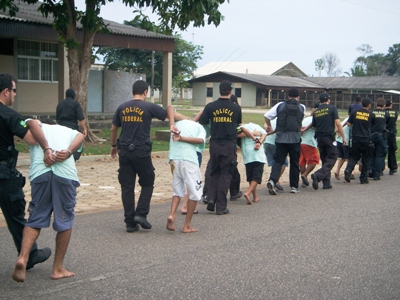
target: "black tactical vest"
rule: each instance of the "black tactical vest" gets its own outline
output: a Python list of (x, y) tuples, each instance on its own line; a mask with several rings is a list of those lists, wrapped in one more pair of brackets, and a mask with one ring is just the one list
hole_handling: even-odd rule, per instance
[(302, 125), (302, 121), (304, 117), (304, 112), (298, 101), (294, 99), (290, 99), (285, 101), (278, 108), (277, 116), (276, 132), (290, 132), (288, 131), (296, 132), (300, 131)]

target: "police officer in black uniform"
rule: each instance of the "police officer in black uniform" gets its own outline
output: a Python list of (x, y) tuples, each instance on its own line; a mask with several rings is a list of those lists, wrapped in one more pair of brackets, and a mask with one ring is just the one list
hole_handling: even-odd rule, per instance
[(371, 154), (370, 147), (370, 126), (374, 121), (374, 116), (370, 110), (372, 101), (368, 98), (364, 98), (362, 101), (362, 108), (358, 110), (353, 111), (350, 115), (347, 124), (348, 126), (352, 126), (352, 150), (350, 153), (348, 161), (346, 168), (344, 172), (346, 183), (351, 181), (350, 177), (353, 170), (360, 158), (362, 163), (362, 168), (359, 179), (361, 184), (368, 184), (369, 182), (368, 178), (370, 158)]
[(386, 154), (387, 154), (387, 135), (386, 126), (389, 121), (389, 114), (384, 108), (387, 102), (382, 98), (378, 98), (376, 104), (376, 108), (372, 112), (373, 116), (374, 114), (375, 122), (371, 126), (371, 141), (374, 145), (369, 168), (370, 172), (369, 176), (375, 180), (380, 180), (381, 173), (384, 167)]
[[(21, 245), (24, 227), (26, 222), (25, 217), (25, 210), (26, 202), (24, 196), (23, 187), (25, 184), (25, 178), (16, 168), (18, 152), (15, 148), (14, 139), (15, 135), (27, 142), (36, 144), (36, 139), (45, 151), (45, 163), (49, 165), (55, 162), (51, 154), (51, 148), (49, 148), (47, 142), (41, 129), (36, 121), (29, 122), (29, 128), (19, 114), (10, 108), (13, 104), (16, 93), (16, 81), (10, 74), (0, 73), (0, 172), (0, 206), (7, 224), (9, 230), (13, 238), (16, 247), (19, 255), (21, 249)], [(38, 249), (35, 242), (31, 250), (26, 270), (33, 268), (35, 264), (46, 261), (51, 255), (51, 248)]]
[[(240, 190), (241, 177), (239, 172), (237, 166), (236, 166), (233, 172), (229, 189), (230, 196), (230, 200), (236, 200), (242, 197), (244, 195), (243, 194)], [(239, 105), (236, 95), (232, 94), (230, 98), (230, 101), (238, 105)], [(240, 147), (241, 140), (239, 137), (236, 142), (239, 147)]]
[[(76, 95), (74, 89), (67, 89), (65, 95), (66, 93), (66, 98), (61, 102), (57, 105), (56, 112), (56, 119), (58, 124), (79, 131), (79, 124), (82, 128), (83, 135), (87, 136), (87, 128), (83, 111), (78, 101), (74, 100)], [(73, 154), (75, 161), (79, 159), (82, 153), (82, 149), (79, 151), (75, 151)]]
[(338, 155), (335, 137), (335, 125), (339, 133), (343, 138), (343, 144), (347, 146), (347, 141), (345, 137), (341, 123), (338, 115), (338, 111), (336, 107), (330, 104), (330, 97), (328, 93), (322, 93), (320, 96), (320, 106), (314, 111), (311, 126), (315, 128), (315, 136), (317, 140), (322, 163), (322, 167), (311, 175), (313, 181), (312, 186), (316, 191), (318, 188), (318, 182), (323, 181), (323, 189), (331, 189), (332, 187), (330, 182), (331, 176), (331, 170), (335, 165)]
[(234, 169), (237, 165), (236, 156), (236, 149), (237, 127), (242, 121), (242, 114), (240, 106), (230, 101), (230, 97), (232, 93), (233, 86), (230, 81), (224, 80), (219, 84), (220, 98), (206, 105), (198, 122), (203, 125), (211, 124), (210, 135), (210, 165), (211, 169), (207, 195), (208, 201), (207, 210), (212, 211), (216, 210), (216, 215), (221, 215), (230, 213), (227, 207), (227, 194)]
[[(150, 203), (154, 187), (155, 175), (151, 157), (152, 143), (150, 140), (150, 130), (152, 119), (156, 118), (163, 121), (168, 117), (170, 123), (171, 131), (178, 131), (174, 124), (174, 110), (172, 106), (168, 106), (167, 110), (154, 103), (146, 102), (148, 90), (148, 84), (142, 80), (137, 80), (132, 87), (133, 99), (122, 104), (118, 107), (112, 122), (111, 133), (111, 157), (115, 158), (119, 149), (119, 172), (118, 177), (121, 187), (122, 199), (124, 210), (124, 214), (127, 232), (133, 232), (139, 230), (139, 225), (144, 229), (151, 229), (152, 226), (147, 219), (150, 207)], [(140, 177), (138, 181), (141, 188), (141, 192), (135, 210), (135, 195), (134, 191), (136, 176)], [(117, 143), (117, 132), (119, 127), (121, 127), (121, 132)]]
[(289, 178), (291, 189), (291, 193), (298, 193), (299, 176), (300, 172), (299, 164), (300, 152), (301, 133), (300, 131), (305, 112), (305, 106), (299, 103), (299, 98), (300, 94), (299, 90), (295, 88), (291, 88), (288, 92), (288, 100), (280, 102), (273, 107), (264, 115), (267, 128), (267, 132), (272, 132), (272, 127), (270, 121), (276, 117), (277, 119), (275, 133), (276, 131), (276, 149), (274, 157), (275, 162), (272, 168), (269, 180), (267, 186), (271, 195), (277, 195), (275, 188), (276, 181), (278, 182), (281, 172), (282, 166), (288, 154), (290, 157), (290, 163)]
[(397, 123), (398, 113), (392, 107), (392, 100), (387, 99), (385, 109), (389, 115), (389, 120), (386, 127), (387, 131), (387, 140), (388, 150), (387, 163), (389, 170), (389, 175), (394, 175), (397, 171), (398, 168), (396, 156), (397, 146), (396, 136), (397, 132), (397, 126), (396, 121)]

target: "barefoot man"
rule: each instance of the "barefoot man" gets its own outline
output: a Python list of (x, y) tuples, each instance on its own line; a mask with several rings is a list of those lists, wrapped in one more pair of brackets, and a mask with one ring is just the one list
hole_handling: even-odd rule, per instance
[[(51, 216), (54, 211), (53, 229), (57, 231), (56, 242), (56, 249), (51, 279), (56, 280), (76, 275), (64, 268), (63, 263), (68, 246), (72, 230), (72, 226), (75, 218), (74, 207), (76, 203), (76, 188), (79, 184), (74, 158), (70, 155), (79, 148), (84, 139), (84, 135), (75, 130), (59, 125), (40, 124), (50, 147), (45, 149), (44, 151), (52, 150), (56, 162), (50, 165), (43, 162), (43, 150), (39, 145), (31, 145), (30, 151), (31, 159), (30, 175), (32, 200), (29, 204), (29, 218), (24, 227), (21, 251), (15, 266), (12, 278), (18, 282), (24, 282), (26, 275), (26, 269), (30, 251), (31, 248), (39, 236), (41, 229), (50, 226)], [(43, 120), (44, 122), (56, 124), (51, 120)]]
[(173, 194), (170, 215), (168, 216), (166, 228), (170, 231), (175, 231), (175, 223), (176, 213), (180, 200), (188, 191), (189, 199), (187, 205), (187, 210), (186, 217), (182, 232), (186, 234), (199, 231), (191, 226), (191, 221), (198, 201), (201, 200), (203, 190), (202, 185), (202, 177), (200, 171), (196, 146), (205, 143), (206, 133), (202, 125), (190, 120), (183, 120), (176, 123), (177, 131), (172, 133), (170, 144), (169, 158), (173, 177)]

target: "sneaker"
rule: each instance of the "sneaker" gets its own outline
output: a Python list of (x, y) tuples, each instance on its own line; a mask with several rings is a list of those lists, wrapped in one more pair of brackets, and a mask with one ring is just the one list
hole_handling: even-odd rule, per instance
[(313, 174), (312, 173), (311, 178), (313, 182), (312, 181), (312, 186), (314, 190), (318, 190), (318, 180), (315, 174)]
[(345, 170), (344, 173), (344, 178), (346, 182), (350, 183), (351, 182), (350, 173), (349, 171)]
[(230, 200), (236, 200), (242, 197), (243, 196), (243, 192), (241, 191), (239, 191), (237, 195), (231, 196), (230, 195)]
[(394, 175), (397, 171), (398, 170), (394, 169), (389, 171), (389, 175)]
[(51, 255), (52, 252), (50, 248), (46, 247), (45, 248), (36, 250), (36, 253), (32, 254), (32, 256), (29, 260), (26, 267), (26, 270), (32, 269), (35, 265), (46, 261)]
[(269, 194), (272, 195), (277, 195), (277, 193), (274, 186), (275, 186), (274, 182), (271, 180), (270, 179), (267, 183), (267, 187), (269, 190)]
[(297, 188), (293, 187), (291, 187), (291, 193), (298, 193), (299, 192)]
[(205, 195), (206, 196), (202, 196), (202, 202), (205, 204), (209, 203), (208, 202), (207, 196)]

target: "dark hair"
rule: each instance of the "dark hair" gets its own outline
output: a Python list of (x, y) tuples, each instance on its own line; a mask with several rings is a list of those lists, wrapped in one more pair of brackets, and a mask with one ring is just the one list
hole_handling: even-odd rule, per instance
[(376, 104), (378, 107), (382, 107), (386, 105), (386, 100), (383, 98), (378, 98)]
[(50, 118), (42, 118), (40, 119), (41, 123), (46, 124), (53, 125), (57, 124), (57, 122)]
[(135, 95), (140, 95), (144, 94), (144, 92), (148, 90), (148, 85), (145, 81), (141, 80), (138, 80), (134, 82), (132, 88), (132, 93)]
[(236, 95), (232, 94), (230, 98), (230, 101), (236, 104), (238, 104), (238, 100)]
[(5, 89), (12, 89), (12, 83), (13, 81), (16, 82), (15, 78), (9, 74), (5, 73), (0, 73), (0, 92), (1, 92)]
[(296, 88), (290, 88), (288, 91), (288, 97), (290, 98), (294, 98), (299, 97), (300, 93), (298, 89)]
[(368, 107), (372, 102), (373, 101), (369, 98), (363, 98), (362, 101), (362, 107)]
[(361, 101), (361, 97), (356, 96), (358, 97), (355, 98), (355, 102), (360, 103)]

